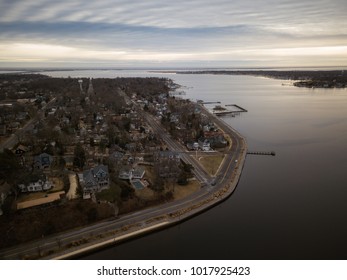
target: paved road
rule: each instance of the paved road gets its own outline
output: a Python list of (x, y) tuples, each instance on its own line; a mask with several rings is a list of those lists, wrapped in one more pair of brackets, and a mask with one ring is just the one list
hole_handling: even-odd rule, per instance
[[(145, 221), (152, 218), (170, 214), (186, 208), (204, 201), (212, 196), (217, 191), (225, 187), (232, 179), (233, 170), (238, 167), (238, 162), (235, 161), (243, 155), (244, 141), (242, 137), (224, 122), (218, 118), (212, 116), (214, 121), (223, 131), (229, 135), (233, 143), (220, 168), (216, 178), (211, 178), (195, 159), (187, 154), (182, 153), (183, 159), (193, 165), (196, 177), (205, 185), (200, 190), (180, 200), (171, 202), (123, 216), (117, 219), (109, 220), (79, 229), (70, 231), (66, 233), (57, 234), (29, 243), (19, 245), (19, 246), (0, 251), (0, 259), (18, 259), (22, 258), (26, 255), (34, 255), (39, 252), (53, 250), (77, 240), (120, 228), (124, 226), (142, 223), (145, 228)], [(172, 140), (170, 136), (166, 133), (152, 116), (145, 114), (147, 121), (152, 125), (153, 129), (160, 133), (167, 144), (171, 149), (180, 151), (184, 149), (180, 144)]]

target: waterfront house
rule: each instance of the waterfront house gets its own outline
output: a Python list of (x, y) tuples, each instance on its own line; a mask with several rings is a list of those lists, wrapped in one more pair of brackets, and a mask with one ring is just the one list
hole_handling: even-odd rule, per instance
[(83, 197), (89, 197), (91, 193), (99, 192), (105, 189), (109, 188), (109, 177), (108, 166), (104, 165), (99, 165), (92, 168), (84, 171), (83, 174), (83, 180), (81, 184), (83, 188)]

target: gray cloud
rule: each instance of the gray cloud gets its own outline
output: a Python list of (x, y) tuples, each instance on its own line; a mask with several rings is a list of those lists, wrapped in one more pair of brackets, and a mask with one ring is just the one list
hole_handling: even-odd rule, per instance
[[(251, 50), (249, 59), (270, 60), (269, 56), (256, 57), (256, 50), (265, 50), (273, 48), (312, 47), (331, 46), (347, 46), (347, 22), (346, 17), (347, 7), (345, 0), (287, 1), (265, 0), (261, 1), (197, 0), (188, 1), (178, 0), (174, 1), (164, 0), (147, 1), (107, 0), (99, 1), (65, 0), (61, 1), (41, 0), (18, 1), (14, 0), (1, 0), (0, 5), (0, 44), (29, 43), (51, 44), (91, 50), (120, 50), (134, 54), (143, 52), (204, 54), (212, 59), (233, 59), (246, 59), (247, 50)], [(240, 51), (244, 52), (242, 56), (239, 55)]]

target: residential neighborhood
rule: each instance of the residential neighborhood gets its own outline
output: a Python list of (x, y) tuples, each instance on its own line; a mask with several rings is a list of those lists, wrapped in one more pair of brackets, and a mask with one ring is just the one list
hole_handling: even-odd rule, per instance
[[(69, 209), (78, 217), (81, 225), (116, 215), (134, 211), (180, 196), (180, 188), (186, 188), (185, 193), (195, 190), (196, 183), (190, 165), (183, 161), (180, 153), (193, 151), (207, 152), (228, 147), (228, 141), (207, 115), (203, 113), (198, 104), (170, 95), (172, 81), (166, 79), (150, 78), (125, 78), (107, 79), (65, 78), (57, 79), (35, 74), (0, 75), (0, 161), (1, 165), (0, 190), (0, 227), (12, 232), (11, 237), (0, 242), (0, 247), (37, 237), (37, 233), (48, 234), (76, 226), (71, 220), (62, 224), (63, 213)], [(169, 150), (162, 138), (142, 114), (150, 114), (167, 132), (174, 139), (182, 145), (182, 151)], [(27, 222), (35, 217), (38, 221), (38, 229), (31, 234), (21, 236)], [(52, 216), (49, 228), (38, 218), (43, 211)], [(20, 221), (22, 215), (27, 215), (27, 221)]]

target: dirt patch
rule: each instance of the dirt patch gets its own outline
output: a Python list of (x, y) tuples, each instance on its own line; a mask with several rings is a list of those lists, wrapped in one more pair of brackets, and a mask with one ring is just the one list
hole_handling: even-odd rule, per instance
[(61, 192), (56, 192), (49, 194), (42, 193), (36, 194), (34, 195), (40, 195), (38, 198), (20, 202), (17, 203), (17, 210), (22, 209), (40, 205), (50, 203), (54, 201), (59, 200), (61, 195), (63, 195), (66, 193), (63, 191), (59, 191)]
[(74, 173), (70, 173), (69, 176), (70, 187), (68, 193), (67, 192), (67, 197), (69, 200), (74, 199), (78, 197), (77, 194), (77, 186), (78, 188), (77, 175)]

